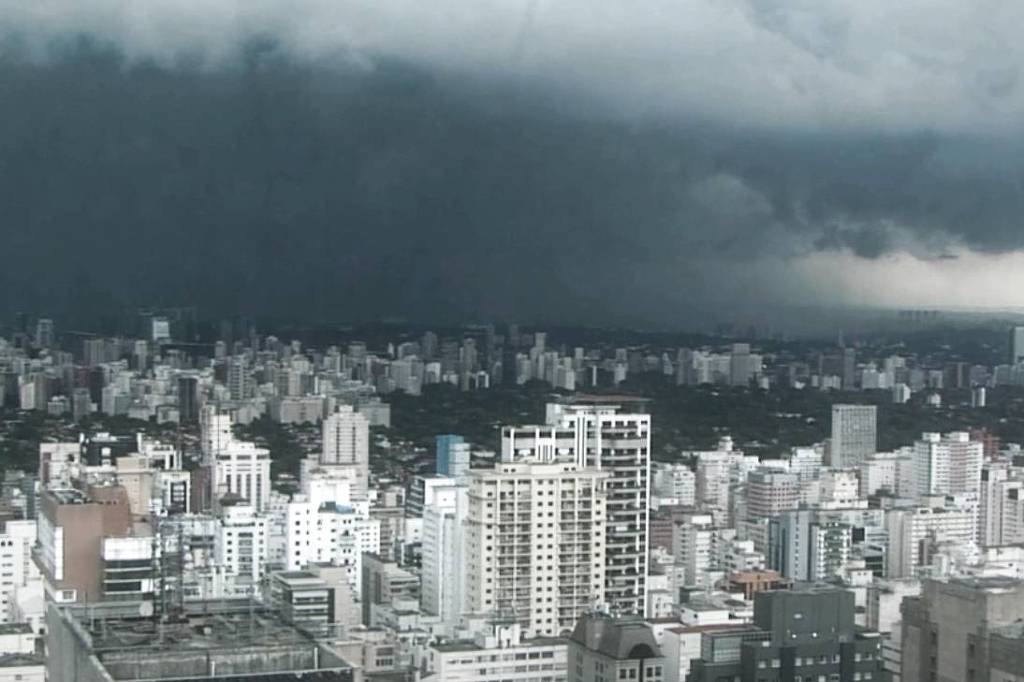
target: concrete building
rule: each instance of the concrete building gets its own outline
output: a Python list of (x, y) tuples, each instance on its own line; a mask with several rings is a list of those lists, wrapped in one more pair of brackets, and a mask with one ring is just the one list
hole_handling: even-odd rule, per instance
[(831, 439), (829, 446), (829, 462), (831, 466), (844, 468), (857, 466), (868, 456), (877, 451), (877, 408), (872, 405), (856, 405), (834, 404), (832, 408)]
[(367, 626), (374, 626), (372, 610), (374, 605), (397, 605), (403, 602), (408, 603), (411, 608), (418, 607), (420, 599), (420, 582), (419, 577), (399, 567), (397, 563), (384, 560), (376, 554), (364, 553), (361, 563), (361, 587), (360, 594), (363, 624)]
[(880, 509), (870, 509), (863, 505), (835, 509), (805, 508), (780, 514), (769, 522), (769, 547), (766, 558), (768, 566), (790, 579), (803, 582), (825, 580), (842, 575), (854, 556), (869, 561), (872, 571), (880, 575), (884, 568), (886, 540), (885, 519), (887, 513)]
[(889, 538), (886, 578), (915, 578), (919, 568), (929, 562), (931, 549), (940, 543), (949, 543), (965, 547), (974, 545), (977, 531), (976, 513), (947, 504), (942, 506), (931, 506), (889, 510), (884, 519)]
[(238, 355), (227, 358), (227, 374), (226, 383), (230, 399), (234, 401), (240, 401), (246, 399), (249, 395), (249, 388), (251, 383), (249, 374), (250, 374), (247, 357), (243, 355)]
[(475, 613), (497, 611), (514, 614), (527, 636), (556, 635), (573, 626), (582, 612), (606, 600), (607, 533), (608, 523), (606, 512), (608, 471), (580, 467), (572, 461), (556, 462), (550, 450), (544, 458), (497, 463), (492, 470), (475, 469), (470, 472), (466, 527), (466, 585), (468, 610)]
[(664, 503), (686, 506), (693, 506), (696, 501), (696, 475), (690, 467), (683, 464), (659, 464), (655, 466), (653, 481), (653, 495), (662, 499)]
[(49, 679), (64, 682), (117, 682), (143, 679), (153, 681), (243, 679), (249, 682), (283, 682), (287, 680), (306, 680), (310, 682), (359, 682), (352, 666), (300, 629), (285, 622), (278, 613), (250, 605), (249, 600), (186, 604), (184, 610), (174, 620), (160, 620), (140, 611), (139, 604), (94, 604), (70, 607), (50, 604), (47, 617), (48, 629), (46, 666)]
[(269, 561), (269, 520), (266, 515), (256, 513), (253, 507), (236, 496), (226, 496), (221, 503), (221, 513), (218, 519), (217, 536), (214, 555), (216, 564), (224, 569), (225, 573), (235, 577), (235, 585), (239, 593), (230, 596), (241, 596), (256, 592), (263, 577), (266, 573)]
[(681, 513), (674, 518), (671, 552), (683, 574), (683, 586), (711, 589), (716, 578), (711, 573), (711, 569), (716, 566), (714, 550), (717, 540), (717, 532), (712, 515), (696, 513)]
[(830, 680), (844, 682), (881, 679), (881, 651), (878, 635), (855, 626), (854, 593), (839, 588), (804, 586), (789, 590), (761, 592), (755, 595), (753, 628), (747, 629), (704, 632), (700, 658), (691, 662), (690, 682), (716, 682), (724, 679), (742, 682), (789, 682), (793, 680)]
[(696, 491), (696, 503), (700, 508), (713, 514), (716, 526), (723, 527), (731, 526), (736, 522), (744, 519), (733, 519), (731, 515), (734, 493), (738, 487), (746, 484), (749, 474), (760, 465), (755, 455), (746, 455), (741, 451), (734, 449), (731, 438), (725, 437), (719, 441), (717, 450), (685, 453), (696, 459), (695, 481)]
[(218, 413), (213, 407), (206, 407), (201, 413), (201, 446), (204, 457), (204, 465), (209, 475), (209, 504), (216, 508), (221, 498), (229, 494), (246, 499), (257, 512), (264, 512), (268, 509), (271, 490), (270, 471), (270, 454), (268, 450), (257, 446), (253, 443), (236, 439), (232, 431), (232, 418), (228, 415)]
[(423, 664), (424, 670), (419, 682), (565, 682), (567, 673), (567, 639), (551, 637), (524, 638), (517, 622), (497, 622), (486, 630), (481, 630), (473, 638), (431, 644), (425, 654)]
[(961, 493), (977, 493), (980, 487), (984, 445), (979, 441), (972, 441), (969, 434), (965, 432), (956, 432), (943, 435), (936, 433), (926, 433), (915, 443), (913, 453), (914, 463), (915, 495), (953, 495)]
[(746, 536), (754, 542), (755, 549), (766, 553), (768, 546), (768, 523), (773, 518), (784, 512), (797, 509), (801, 499), (801, 483), (796, 474), (764, 468), (759, 468), (748, 475), (746, 491), (747, 515), (746, 524)]
[(793, 583), (774, 570), (746, 570), (730, 572), (726, 588), (728, 592), (742, 594), (745, 600), (753, 600), (755, 595), (761, 592), (788, 588)]
[(0, 624), (12, 623), (16, 608), (16, 597), (19, 590), (25, 590), (40, 577), (39, 570), (32, 558), (32, 550), (37, 541), (36, 521), (28, 520), (13, 520), (4, 522), (0, 540)]
[(721, 622), (712, 624), (674, 626), (666, 629), (662, 637), (661, 649), (665, 658), (665, 665), (663, 671), (663, 679), (667, 682), (687, 682), (692, 660), (700, 659), (702, 652), (702, 642), (706, 633), (721, 632), (741, 632), (751, 630), (749, 625)]
[(1017, 680), (1024, 676), (1020, 652), (1024, 650), (1019, 632), (1002, 629), (1009, 625), (1019, 628), (1021, 615), (1024, 611), (1024, 585), (1021, 581), (1002, 578), (981, 579), (927, 580), (923, 582), (920, 596), (905, 598), (902, 608), (902, 657), (901, 682), (952, 682)]
[(994, 629), (989, 638), (989, 666), (991, 682), (1021, 682), (1024, 678), (1024, 624), (1018, 622), (1011, 625), (1004, 626)]
[(337, 624), (356, 625), (360, 618), (351, 618), (355, 613), (351, 587), (347, 580), (347, 575), (341, 574), (331, 581), (329, 571), (319, 570), (303, 571), (284, 571), (273, 573), (270, 582), (270, 597), (272, 606), (285, 622), (313, 633), (327, 632), (329, 627)]
[(980, 547), (999, 546), (1024, 542), (1024, 471), (1019, 467), (1013, 467), (1008, 462), (986, 462), (981, 469), (978, 505), (978, 543)]
[(1024, 326), (1014, 326), (1009, 331), (1009, 356), (1008, 360), (1010, 365), (1015, 365), (1024, 362)]
[(463, 477), (468, 473), (470, 466), (470, 457), (471, 445), (465, 441), (462, 436), (449, 434), (436, 436), (436, 474), (458, 478)]
[(320, 463), (326, 466), (345, 468), (351, 470), (353, 483), (353, 496), (364, 497), (367, 493), (369, 478), (369, 422), (365, 415), (355, 411), (351, 405), (339, 405), (334, 413), (325, 418), (322, 427), (322, 447)]
[(916, 580), (878, 580), (868, 587), (865, 597), (866, 618), (865, 623), (868, 629), (879, 632), (881, 639), (883, 669), (892, 682), (900, 682), (902, 663), (902, 618), (901, 611), (903, 599), (907, 597), (917, 597), (921, 591), (921, 583)]
[(620, 680), (640, 680), (644, 682), (664, 682), (665, 678), (666, 659), (663, 655), (650, 626), (641, 620), (629, 619), (615, 619), (607, 615), (598, 613), (587, 613), (580, 618), (569, 639), (568, 652), (568, 682), (616, 682)]
[(194, 424), (199, 418), (199, 381), (197, 376), (189, 375), (185, 374), (178, 377), (177, 382), (177, 403), (180, 418), (183, 423), (187, 423)]
[(916, 485), (914, 477), (914, 459), (909, 448), (905, 448), (903, 452), (877, 453), (870, 455), (858, 466), (859, 496), (865, 498), (885, 491), (897, 497), (912, 498), (916, 493)]
[(348, 503), (341, 496), (326, 494), (312, 488), (309, 495), (297, 496), (286, 507), (286, 551), (285, 566), (289, 571), (302, 570), (313, 564), (327, 563), (348, 568), (351, 583), (359, 592), (361, 581), (363, 556), (367, 553), (380, 554), (380, 521), (369, 517), (369, 504), (365, 500)]
[(426, 613), (439, 616), (443, 624), (450, 629), (456, 625), (466, 608), (466, 550), (465, 523), (468, 516), (468, 487), (452, 481), (448, 487), (435, 487), (432, 501), (424, 509), (423, 514), (421, 550), (422, 608)]
[(133, 524), (127, 492), (120, 486), (92, 486), (85, 492), (74, 489), (46, 490), (41, 495), (38, 523), (38, 540), (34, 557), (42, 578), (47, 598), (57, 603), (94, 602), (104, 599), (104, 545), (109, 542), (113, 551), (113, 540), (151, 534), (147, 526)]
[(605, 398), (577, 398), (571, 402), (548, 404), (545, 426), (505, 427), (502, 431), (501, 461), (510, 463), (527, 459), (574, 462), (579, 471), (591, 469), (606, 473), (617, 482), (608, 489), (607, 506), (608, 537), (605, 552), (604, 597), (616, 614), (642, 614), (647, 605), (646, 584), (649, 544), (647, 533), (649, 519), (651, 436), (650, 415), (627, 411), (618, 403), (629, 399)]
[(283, 424), (316, 424), (324, 418), (324, 397), (315, 395), (298, 395), (296, 396), (277, 396), (269, 401), (269, 415), (273, 421)]

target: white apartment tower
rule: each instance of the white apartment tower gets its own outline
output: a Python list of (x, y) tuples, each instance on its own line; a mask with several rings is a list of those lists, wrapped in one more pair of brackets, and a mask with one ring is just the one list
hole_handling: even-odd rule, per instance
[(830, 450), (830, 465), (834, 467), (856, 467), (868, 456), (877, 451), (877, 408), (872, 405), (856, 405), (834, 404), (832, 408), (832, 416)]
[(226, 448), (234, 439), (232, 431), (232, 417), (228, 414), (219, 412), (213, 405), (204, 407), (200, 413), (201, 439), (201, 451), (204, 459), (209, 459), (212, 454)]
[(938, 507), (918, 507), (907, 509), (895, 509), (887, 512), (885, 518), (886, 529), (889, 536), (889, 545), (887, 559), (887, 578), (904, 578), (915, 577), (920, 567), (928, 563), (927, 549), (942, 541), (968, 546), (975, 544), (977, 528), (977, 521), (975, 512), (950, 506)]
[(248, 359), (243, 355), (239, 355), (228, 358), (227, 365), (227, 383), (230, 399), (234, 401), (244, 400), (248, 396), (249, 374)]
[(996, 546), (1002, 544), (1003, 530), (1003, 502), (1006, 496), (1006, 490), (1008, 483), (1021, 483), (1010, 479), (1011, 469), (1009, 463), (997, 462), (988, 462), (983, 465), (979, 491), (978, 540), (979, 547)]
[(227, 574), (238, 577), (233, 596), (244, 596), (258, 593), (259, 584), (267, 569), (269, 540), (269, 521), (265, 515), (255, 513), (252, 507), (247, 504), (231, 504), (223, 507), (218, 523), (214, 552), (215, 563)]
[(362, 560), (365, 553), (380, 554), (381, 524), (379, 519), (369, 518), (369, 503), (365, 500), (347, 502), (322, 498), (322, 491), (314, 489), (311, 495), (299, 496), (288, 504), (286, 510), (286, 549), (285, 564), (288, 571), (302, 570), (312, 564), (328, 564), (345, 568), (349, 583), (359, 596), (361, 590)]
[(508, 463), (533, 459), (573, 462), (578, 471), (591, 470), (607, 472), (609, 476), (607, 508), (608, 539), (605, 553), (605, 598), (612, 613), (643, 615), (646, 608), (646, 587), (649, 543), (648, 532), (650, 487), (651, 422), (649, 414), (628, 412), (613, 402), (579, 400), (572, 403), (552, 403), (547, 405), (546, 424), (542, 426), (506, 427), (502, 433), (502, 463)]
[(368, 491), (369, 468), (369, 422), (366, 416), (358, 412), (350, 405), (339, 405), (335, 412), (324, 420), (322, 428), (322, 448), (320, 462), (323, 466), (342, 467), (350, 471), (351, 475), (353, 495), (357, 497), (364, 497)]
[(0, 535), (0, 624), (15, 622), (12, 617), (15, 605), (16, 596), (19, 590), (27, 587), (30, 582), (39, 578), (39, 571), (31, 556), (32, 548), (36, 541), (36, 522), (32, 520), (12, 520), (6, 522)]
[(201, 446), (204, 454), (205, 466), (210, 470), (211, 486), (215, 504), (225, 495), (232, 494), (247, 500), (256, 512), (261, 513), (268, 509), (271, 490), (270, 467), (270, 455), (268, 449), (257, 447), (254, 443), (235, 439), (231, 429), (231, 416), (219, 414), (212, 408), (205, 408), (202, 414)]
[(606, 507), (609, 472), (589, 467), (581, 469), (572, 461), (556, 461), (552, 453), (525, 461), (497, 463), (493, 470), (472, 469), (469, 480), (465, 567), (468, 611), (475, 613), (495, 613), (519, 622), (527, 636), (553, 636), (573, 627), (580, 615), (606, 599)]
[(978, 493), (981, 485), (981, 474), (984, 455), (982, 442), (971, 441), (968, 432), (953, 432), (943, 436), (937, 433), (924, 433), (921, 439), (915, 442), (913, 454), (915, 487), (917, 495), (954, 495), (960, 493)]
[(424, 612), (440, 617), (447, 629), (454, 629), (465, 610), (466, 600), (466, 568), (465, 523), (468, 512), (468, 490), (466, 485), (452, 481), (447, 485), (434, 486), (430, 502), (424, 505), (422, 531), (421, 602)]

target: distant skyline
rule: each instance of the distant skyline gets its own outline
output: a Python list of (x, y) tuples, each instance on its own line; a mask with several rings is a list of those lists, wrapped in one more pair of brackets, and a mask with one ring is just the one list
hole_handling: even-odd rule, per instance
[(1023, 49), (1015, 35), (1024, 7), (955, 2), (807, 2), (647, 0), (597, 11), (578, 2), (465, 3), (257, 2), (157, 0), (142, 6), (115, 0), (0, 2), (0, 191), (0, 309), (85, 315), (138, 304), (198, 305), (207, 310), (322, 320), (409, 319), (492, 319), (679, 328), (803, 307), (1024, 308), (1024, 135)]

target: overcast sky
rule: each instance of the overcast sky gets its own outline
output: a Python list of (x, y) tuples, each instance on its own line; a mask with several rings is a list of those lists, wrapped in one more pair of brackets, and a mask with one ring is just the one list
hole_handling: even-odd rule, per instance
[(703, 315), (770, 305), (850, 303), (910, 306), (1024, 306), (1024, 177), (1022, 88), (1024, 4), (989, 0), (754, 0), (512, 1), (190, 0), (0, 0), (0, 248), (25, 255), (0, 273), (7, 308), (120, 305), (148, 299), (341, 317), (388, 315), (684, 323)]

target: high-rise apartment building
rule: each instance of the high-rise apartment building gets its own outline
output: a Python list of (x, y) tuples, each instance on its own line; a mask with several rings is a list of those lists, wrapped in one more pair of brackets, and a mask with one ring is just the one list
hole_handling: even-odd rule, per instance
[(436, 474), (457, 478), (465, 475), (470, 467), (470, 455), (471, 445), (460, 435), (447, 434), (436, 436), (435, 440), (436, 446)]
[(753, 540), (755, 548), (762, 552), (767, 551), (768, 539), (768, 524), (771, 519), (786, 511), (794, 510), (800, 505), (801, 493), (800, 480), (796, 474), (762, 467), (750, 473), (748, 477), (746, 490), (747, 512), (746, 527), (747, 537)]
[(555, 461), (553, 454), (529, 458), (525, 461), (497, 463), (492, 470), (474, 469), (470, 473), (466, 527), (466, 582), (468, 610), (474, 613), (496, 612), (519, 622), (527, 636), (554, 635), (573, 626), (581, 613), (606, 600), (607, 489), (611, 473), (590, 467), (581, 468), (573, 461)]
[(659, 497), (671, 500), (673, 504), (688, 506), (694, 506), (696, 499), (696, 477), (693, 470), (685, 464), (663, 464), (658, 467), (653, 476), (653, 491)]
[(227, 359), (227, 378), (226, 382), (229, 393), (230, 399), (235, 401), (242, 400), (248, 397), (249, 375), (248, 359), (243, 355), (236, 355)]
[(930, 549), (943, 542), (968, 546), (976, 543), (977, 517), (975, 510), (963, 509), (951, 504), (888, 510), (885, 517), (885, 523), (889, 536), (889, 547), (887, 557), (887, 578), (914, 578), (920, 567), (928, 562)]
[(184, 423), (195, 423), (199, 417), (198, 377), (189, 375), (183, 375), (178, 377), (177, 384), (177, 401), (180, 420)]
[(1024, 361), (1024, 326), (1015, 326), (1010, 329), (1009, 336), (1009, 364), (1014, 365)]
[(626, 411), (616, 400), (578, 398), (574, 402), (548, 404), (545, 426), (505, 427), (502, 432), (502, 463), (538, 457), (543, 461), (554, 459), (576, 463), (577, 470), (592, 469), (607, 472), (611, 479), (608, 487), (607, 516), (608, 537), (604, 557), (606, 562), (604, 595), (612, 612), (618, 615), (643, 614), (646, 608), (646, 588), (649, 542), (648, 534), (651, 456), (651, 423), (649, 414)]
[(671, 546), (672, 554), (683, 572), (683, 582), (685, 586), (709, 589), (714, 586), (709, 583), (709, 571), (714, 563), (714, 552), (717, 536), (712, 515), (699, 513), (685, 513), (677, 516), (673, 521)]
[(439, 616), (447, 628), (454, 628), (465, 609), (466, 599), (466, 556), (465, 523), (468, 513), (467, 486), (451, 481), (447, 486), (436, 486), (432, 489), (430, 502), (424, 505), (422, 514), (421, 551), (422, 608), (425, 612)]
[(850, 467), (857, 466), (867, 457), (877, 451), (877, 408), (872, 405), (854, 405), (834, 404), (832, 409), (831, 438), (829, 448), (830, 464), (835, 467)]
[(369, 422), (365, 416), (357, 411), (350, 405), (339, 405), (334, 413), (324, 419), (322, 427), (322, 448), (320, 462), (324, 466), (345, 468), (351, 474), (353, 497), (364, 497), (367, 492), (369, 481)]
[(861, 506), (838, 509), (806, 508), (784, 512), (769, 522), (767, 566), (796, 581), (824, 581), (843, 574), (848, 566), (847, 562), (854, 554), (868, 562), (868, 567), (879, 574), (883, 570), (887, 537), (885, 525), (886, 513), (883, 509), (871, 509)]
[(366, 500), (348, 500), (343, 495), (331, 494), (328, 487), (311, 487), (305, 496), (296, 496), (285, 508), (286, 520), (285, 565), (288, 570), (302, 570), (313, 564), (326, 563), (347, 567), (352, 585), (358, 589), (362, 559), (365, 553), (379, 554), (381, 543), (381, 521), (370, 517), (369, 504)]
[(37, 348), (46, 349), (53, 348), (55, 344), (54, 323), (52, 319), (46, 318), (41, 318), (36, 321), (35, 336), (35, 344)]
[(75, 489), (46, 490), (40, 498), (40, 512), (37, 520), (38, 544), (35, 558), (41, 574), (47, 599), (59, 603), (88, 602), (100, 601), (105, 597), (104, 564), (104, 545), (122, 538), (131, 538), (135, 532), (127, 492), (122, 486), (94, 487), (85, 492)]
[(244, 503), (240, 499), (228, 497), (223, 500), (217, 531), (218, 535), (215, 545), (215, 558), (217, 565), (222, 567), (225, 573), (238, 577), (239, 592), (255, 594), (261, 580), (266, 573), (269, 559), (269, 521), (266, 515), (256, 513), (251, 505)]
[(30, 582), (39, 579), (39, 571), (31, 556), (36, 540), (36, 522), (32, 520), (12, 520), (6, 522), (0, 535), (0, 624), (15, 622), (12, 617), (14, 612), (16, 592), (27, 587)]
[(913, 453), (915, 487), (917, 495), (954, 495), (960, 493), (977, 493), (980, 487), (983, 458), (983, 443), (971, 440), (967, 432), (955, 432), (943, 435), (936, 433), (924, 433), (921, 439), (915, 442)]
[(268, 509), (271, 490), (269, 449), (258, 447), (253, 443), (236, 439), (232, 432), (232, 418), (228, 415), (220, 414), (212, 407), (206, 407), (201, 414), (201, 446), (204, 457), (204, 464), (209, 480), (209, 491), (214, 507), (224, 495), (232, 494), (247, 500), (256, 512), (261, 513)]
[(735, 386), (747, 386), (753, 377), (751, 362), (750, 348), (749, 344), (741, 343), (737, 343), (732, 346), (731, 353), (729, 357), (729, 370), (730, 374), (729, 381), (730, 385)]

